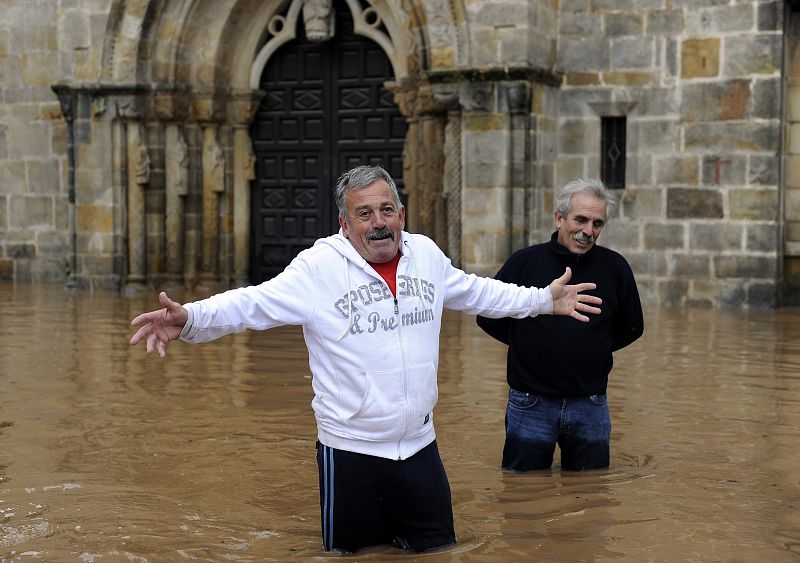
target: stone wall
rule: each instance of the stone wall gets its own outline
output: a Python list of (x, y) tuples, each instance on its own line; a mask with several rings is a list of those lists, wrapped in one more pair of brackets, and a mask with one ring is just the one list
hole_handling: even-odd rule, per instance
[(712, 306), (770, 306), (776, 304), (780, 274), (779, 191), (781, 112), (781, 64), (783, 3), (774, 1), (724, 3), (692, 0), (660, 1), (568, 0), (560, 3), (558, 69), (565, 73), (565, 83), (559, 94), (556, 184), (561, 185), (574, 178), (599, 175), (600, 117), (627, 115), (628, 163), (621, 205), (603, 233), (601, 242), (623, 251), (635, 269), (644, 301), (673, 305)]
[[(397, 14), (407, 36), (424, 37), (425, 50), (397, 54), (409, 73), (401, 89), (433, 87), (434, 109), (414, 112), (415, 119), (435, 118), (446, 158), (436, 170), (448, 203), (447, 221), (460, 214), (459, 230), (436, 222), (466, 270), (492, 274), (512, 249), (546, 239), (552, 229), (553, 190), (574, 178), (600, 175), (600, 119), (604, 116), (628, 116), (627, 186), (600, 242), (624, 253), (634, 267), (645, 302), (697, 306), (771, 306), (780, 302), (784, 279), (795, 281), (800, 296), (800, 143), (795, 44), (783, 2), (772, 0), (377, 0), (373, 4)], [(127, 243), (125, 142), (118, 125), (125, 110), (125, 89), (153, 79), (168, 89), (171, 80), (202, 81), (212, 99), (244, 84), (221, 83), (250, 63), (234, 41), (241, 35), (260, 36), (252, 27), (253, 14), (278, 4), (249, 0), (214, 3), (93, 0), (2, 0), (0, 23), (0, 280), (64, 281), (77, 274), (112, 288), (131, 270)], [(153, 189), (143, 204), (148, 253), (144, 269), (161, 271), (169, 250), (162, 201)], [(150, 145), (152, 185), (165, 184), (165, 133), (154, 86), (152, 115), (144, 131)], [(219, 224), (220, 263), (235, 263), (233, 238), (229, 216)], [(61, 107), (51, 87), (66, 82), (96, 94), (74, 97), (76, 107)], [(189, 128), (190, 185), (202, 183), (197, 135)], [(186, 236), (201, 245), (200, 210), (187, 208)], [(219, 129), (231, 162), (245, 150), (232, 151), (234, 132)], [(208, 23), (208, 35), (181, 32), (184, 18), (193, 18), (189, 31)], [(785, 76), (781, 68), (784, 48), (790, 54)], [(782, 111), (784, 85), (788, 90), (785, 124)], [(202, 101), (193, 100), (190, 112), (202, 112)], [(176, 49), (194, 54), (170, 58)], [(92, 89), (109, 87), (103, 97)], [(223, 199), (221, 213), (232, 207)], [(158, 33), (143, 34), (152, 24)], [(245, 44), (257, 51), (256, 39)]]
[(75, 219), (70, 202), (67, 128), (57, 99), (50, 86), (64, 79), (91, 78), (92, 57), (99, 56), (110, 0), (98, 0), (79, 2), (28, 0), (3, 0), (0, 10), (0, 279), (24, 281), (36, 280), (63, 281), (70, 272), (70, 250)]

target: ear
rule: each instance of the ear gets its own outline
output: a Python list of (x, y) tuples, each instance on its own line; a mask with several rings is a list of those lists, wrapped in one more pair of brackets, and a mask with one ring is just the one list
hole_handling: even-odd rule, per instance
[(555, 210), (554, 215), (554, 221), (556, 230), (560, 229), (564, 219), (560, 212)]
[(338, 221), (341, 228), (344, 236), (346, 237), (344, 238), (349, 238), (349, 230), (347, 222), (343, 219), (341, 215), (338, 216)]
[(399, 214), (399, 218), (401, 225), (401, 230), (404, 230), (405, 226), (405, 208), (401, 204)]

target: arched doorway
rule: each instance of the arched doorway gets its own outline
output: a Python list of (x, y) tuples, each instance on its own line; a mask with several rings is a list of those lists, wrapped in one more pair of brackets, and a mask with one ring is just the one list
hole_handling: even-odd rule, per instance
[(383, 83), (394, 78), (391, 63), (379, 45), (353, 32), (353, 19), (345, 0), (335, 2), (335, 35), (323, 44), (311, 43), (299, 29), (297, 39), (279, 48), (266, 64), (259, 87), (266, 92), (250, 129), (256, 159), (256, 177), (252, 184), (251, 282), (259, 283), (276, 275), (302, 250), (309, 247), (317, 238), (334, 233), (338, 228), (332, 192), (337, 177), (352, 166), (367, 163), (384, 165), (402, 188), (402, 151), (407, 125)]

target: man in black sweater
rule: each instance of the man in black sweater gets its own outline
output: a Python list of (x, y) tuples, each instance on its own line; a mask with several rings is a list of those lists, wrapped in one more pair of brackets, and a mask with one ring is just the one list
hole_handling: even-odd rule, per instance
[(608, 376), (612, 368), (612, 353), (632, 343), (643, 334), (643, 316), (637, 288), (631, 268), (621, 254), (595, 244), (616, 199), (598, 180), (575, 180), (562, 188), (555, 202), (555, 231), (550, 241), (519, 250), (510, 257), (495, 277), (500, 280), (526, 286), (543, 286), (569, 266), (572, 270), (572, 283), (595, 282), (598, 288), (590, 293), (602, 298), (602, 311), (587, 323), (575, 323), (559, 317), (544, 316), (522, 319), (477, 317), (478, 325), (491, 336), (508, 345), (507, 378), (510, 388), (505, 420), (506, 436), (502, 464), (503, 468), (518, 470), (546, 469), (551, 467), (556, 443), (561, 448), (561, 468), (568, 470), (585, 470), (609, 467), (611, 425), (606, 396)]

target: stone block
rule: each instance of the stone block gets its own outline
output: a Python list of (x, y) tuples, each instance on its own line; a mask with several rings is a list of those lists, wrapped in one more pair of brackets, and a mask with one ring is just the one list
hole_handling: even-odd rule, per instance
[(27, 161), (27, 168), (29, 193), (40, 194), (46, 194), (57, 193), (61, 190), (60, 181), (60, 174), (59, 161), (54, 160), (31, 160)]
[(777, 224), (773, 223), (769, 224), (753, 223), (748, 223), (746, 229), (746, 243), (745, 248), (747, 251), (760, 252), (778, 252), (780, 247), (779, 234), (779, 230)]
[(8, 224), (7, 217), (8, 207), (7, 196), (3, 195), (0, 195), (0, 231), (4, 231), (8, 228)]
[(685, 228), (683, 224), (672, 224), (668, 223), (664, 224), (655, 223), (645, 225), (644, 232), (644, 248), (647, 250), (668, 250), (683, 249), (685, 244)]
[(557, 165), (555, 182), (557, 186), (562, 186), (577, 178), (584, 177), (585, 173), (584, 158), (580, 157), (559, 155), (556, 160)]
[(69, 233), (62, 231), (43, 231), (36, 234), (36, 246), (40, 255), (45, 256), (63, 256), (69, 247)]
[(7, 127), (4, 123), (0, 123), (0, 161), (4, 160), (8, 158), (7, 143)]
[(19, 259), (23, 258), (27, 259), (36, 257), (36, 247), (32, 244), (10, 244), (6, 246), (6, 256), (13, 259)]
[[(790, 82), (787, 86), (787, 98), (786, 103), (787, 117), (787, 121), (792, 122), (796, 122), (800, 121), (800, 84), (794, 84)], [(800, 73), (800, 67), (795, 71)], [(800, 59), (800, 57), (796, 57), (795, 58)]]
[(59, 76), (58, 53), (54, 51), (52, 52), (35, 52), (22, 54), (19, 61), (20, 67), (21, 77), (24, 83), (29, 86), (48, 86), (59, 81)]
[(591, 9), (589, 0), (560, 0), (559, 5), (559, 11), (564, 14), (570, 14), (590, 11)]
[(673, 88), (663, 88), (655, 87), (642, 90), (637, 104), (635, 110), (638, 116), (646, 117), (659, 116), (663, 117), (668, 115), (677, 113), (679, 111), (680, 99)]
[(685, 79), (709, 77), (715, 77), (719, 75), (720, 53), (720, 42), (719, 38), (712, 37), (703, 39), (692, 39), (684, 40), (681, 47), (681, 77)]
[(739, 256), (714, 256), (713, 260), (714, 264), (714, 272), (717, 278), (771, 278), (775, 276), (777, 260), (776, 256), (763, 256), (741, 255)]
[(585, 12), (563, 12), (558, 20), (559, 30), (559, 34), (584, 36), (593, 35), (600, 35), (602, 31), (596, 15)]
[(7, 150), (9, 158), (17, 160), (29, 158), (36, 158), (49, 157), (50, 144), (49, 129), (48, 124), (44, 123), (35, 123), (15, 121), (9, 121), (7, 133), (8, 137), (7, 141), (8, 145)]
[(623, 37), (623, 38), (612, 39), (610, 49), (610, 67), (613, 70), (628, 69), (647, 69), (653, 67), (654, 40), (652, 37)]
[(694, 156), (670, 156), (663, 158), (657, 158), (655, 162), (656, 184), (661, 185), (677, 184), (686, 185), (698, 185), (700, 177), (698, 157)]
[(667, 261), (665, 252), (661, 251), (637, 252), (628, 251), (625, 255), (626, 260), (628, 261), (632, 269), (637, 275), (652, 276), (657, 277), (667, 275)]
[(51, 196), (11, 196), (9, 203), (9, 227), (13, 229), (22, 229), (38, 227), (53, 227), (53, 204)]
[(504, 164), (508, 156), (508, 136), (507, 132), (499, 131), (484, 131), (482, 132), (465, 132), (463, 139), (464, 158), (465, 162), (483, 162)]
[(92, 233), (111, 233), (113, 229), (113, 216), (112, 209), (106, 206), (98, 205), (80, 205), (76, 207), (76, 231), (81, 234)]
[(726, 283), (717, 283), (717, 297), (715, 301), (715, 306), (723, 308), (740, 308), (746, 303), (746, 293), (745, 282), (732, 280)]
[(778, 220), (778, 193), (776, 189), (736, 189), (729, 192), (729, 208), (730, 218), (734, 220), (740, 219), (751, 220), (766, 220), (773, 221)]
[(624, 251), (631, 249), (635, 251), (640, 248), (640, 224), (633, 222), (610, 221), (606, 224), (598, 240), (601, 245), (614, 249), (624, 254)]
[(558, 98), (558, 115), (561, 117), (586, 117), (597, 118), (597, 113), (592, 108), (592, 104), (605, 103), (611, 102), (612, 92), (605, 90), (576, 88), (572, 89), (562, 90)]
[(621, 200), (620, 208), (625, 218), (630, 219), (637, 219), (663, 216), (663, 190), (647, 189), (636, 189), (629, 188), (625, 190)]
[(756, 74), (775, 74), (780, 72), (781, 64), (781, 58), (782, 36), (777, 34), (764, 35), (740, 34), (738, 35), (725, 37), (723, 45), (725, 53), (724, 76), (732, 77), (745, 76)]
[(566, 84), (572, 86), (592, 86), (600, 84), (600, 76), (598, 73), (586, 72), (573, 72), (565, 74)]
[(744, 229), (740, 223), (727, 223), (715, 222), (713, 223), (693, 223), (689, 225), (689, 247), (696, 251), (710, 251), (714, 252), (739, 251), (742, 249), (742, 240)]
[(685, 255), (680, 254), (672, 255), (668, 260), (668, 275), (677, 279), (706, 279), (710, 278), (711, 270), (711, 261), (709, 256), (701, 255)]
[(0, 259), (0, 281), (14, 281), (14, 261), (7, 259)]
[(564, 72), (579, 71), (586, 71), (586, 72), (607, 70), (609, 66), (609, 47), (608, 40), (604, 38), (564, 37), (560, 39), (558, 53), (558, 68)]
[(677, 307), (683, 305), (686, 299), (689, 288), (689, 282), (681, 280), (659, 280), (657, 283), (657, 291), (659, 303), (664, 306), (669, 307)]
[(779, 181), (779, 172), (780, 168), (778, 156), (770, 155), (751, 155), (749, 158), (749, 165), (747, 175), (747, 183), (751, 185), (763, 185), (776, 186)]
[(24, 194), (27, 190), (26, 169), (24, 160), (12, 160), (10, 161), (0, 161), (0, 188), (4, 194)]
[(708, 83), (689, 83), (682, 86), (681, 101), (681, 119), (686, 122), (711, 121), (741, 120), (746, 118), (749, 105), (751, 101), (750, 81), (745, 79), (732, 80)]
[(763, 2), (757, 6), (756, 23), (758, 31), (780, 31), (783, 27), (783, 8), (784, 2), (780, 1)]
[(751, 307), (760, 309), (775, 308), (778, 304), (778, 294), (777, 285), (772, 282), (751, 283), (747, 288), (747, 305)]
[(756, 80), (753, 85), (753, 107), (751, 113), (753, 117), (767, 119), (776, 119), (780, 118), (781, 79), (777, 78), (770, 78), (772, 79)]
[(58, 29), (58, 36), (59, 46), (66, 51), (73, 51), (79, 49), (87, 49), (91, 46), (89, 32), (89, 22), (86, 14), (76, 10), (62, 10), (60, 13)]
[(691, 36), (708, 36), (714, 34), (739, 31), (739, 32), (751, 30), (754, 24), (754, 9), (749, 3), (745, 5), (727, 6), (721, 6), (700, 10), (687, 11), (685, 19), (685, 32)]
[(680, 44), (678, 40), (670, 37), (667, 41), (664, 57), (664, 69), (667, 77), (673, 78), (678, 76), (678, 72), (679, 50)]
[(500, 131), (508, 129), (508, 120), (507, 116), (493, 113), (469, 113), (464, 115), (463, 122), (463, 130), (466, 132)]
[(602, 74), (603, 82), (608, 85), (619, 86), (645, 86), (655, 81), (652, 73), (646, 72), (620, 71), (613, 71), (611, 72), (605, 72)]
[(565, 119), (560, 121), (559, 128), (559, 153), (566, 155), (586, 154), (592, 151), (596, 148), (599, 141), (599, 119), (587, 120)]
[(687, 125), (684, 130), (684, 148), (688, 150), (719, 151), (740, 151), (769, 152), (776, 153), (780, 144), (780, 128), (774, 124), (759, 122), (716, 122), (712, 123), (692, 123)]
[[(800, 242), (800, 217), (798, 217), (793, 220), (787, 220), (785, 223), (785, 236), (787, 241), (793, 241)], [(2, 203), (0, 203), (0, 212), (2, 209)]]
[(679, 10), (657, 10), (648, 13), (646, 17), (646, 33), (660, 35), (676, 35), (682, 32), (683, 28), (683, 12)]
[(641, 35), (643, 31), (643, 16), (637, 13), (624, 13), (617, 12), (605, 14), (605, 32), (606, 36), (613, 37), (636, 35)]
[(667, 217), (671, 219), (700, 219), (704, 218), (715, 219), (723, 219), (723, 203), (721, 191), (707, 189), (675, 188), (669, 188), (667, 192)]
[(727, 154), (722, 155), (709, 155), (703, 156), (702, 163), (702, 177), (701, 181), (703, 185), (710, 186), (744, 185), (746, 181), (747, 157), (743, 155)]
[(31, 272), (33, 280), (44, 282), (63, 282), (67, 274), (67, 261), (62, 258), (40, 258), (31, 262)]
[(666, 152), (677, 152), (679, 148), (679, 132), (677, 131), (675, 123), (671, 120), (649, 120), (629, 123), (629, 129), (635, 129), (635, 135), (631, 137), (637, 139), (638, 143), (636, 150), (645, 154), (652, 154)]
[(800, 219), (800, 189), (794, 188), (784, 190), (784, 215), (786, 219)]

